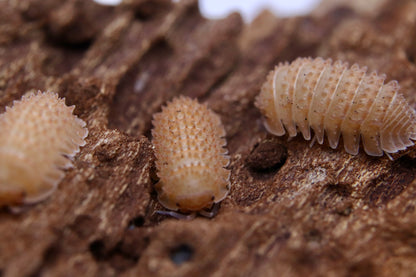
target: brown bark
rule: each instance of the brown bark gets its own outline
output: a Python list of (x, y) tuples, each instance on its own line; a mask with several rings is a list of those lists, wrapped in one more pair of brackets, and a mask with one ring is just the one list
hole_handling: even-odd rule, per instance
[[(367, 1), (375, 7), (339, 1), (333, 6), (322, 5), (310, 15), (290, 18), (278, 18), (265, 11), (250, 25), (244, 25), (238, 13), (221, 20), (208, 20), (199, 15), (197, 1), (187, 0), (174, 4), (167, 0), (129, 0), (116, 7), (104, 7), (87, 0), (29, 0), (19, 1), (8, 0), (0, 2), (0, 111), (29, 91), (46, 90), (58, 92), (69, 105), (76, 105), (75, 113), (88, 123), (89, 133), (87, 141), (55, 193), (49, 199), (14, 215), (5, 209), (0, 212), (0, 276), (323, 276), (416, 276), (416, 214), (415, 147), (396, 155), (394, 159), (370, 157), (361, 152), (358, 156), (350, 156), (341, 148), (332, 151), (327, 144), (310, 147), (300, 136), (290, 141), (267, 134), (261, 123), (261, 116), (253, 102), (267, 73), (279, 61), (290, 61), (300, 56), (320, 56), (340, 59), (386, 73), (388, 80), (397, 79), (411, 105), (416, 106), (416, 1)], [(222, 204), (217, 216), (211, 219), (200, 217), (188, 222), (154, 214), (163, 208), (158, 202), (153, 188), (156, 178), (150, 134), (152, 116), (167, 101), (177, 95), (188, 95), (206, 103), (221, 116), (227, 133), (228, 148), (231, 156), (231, 192)]]

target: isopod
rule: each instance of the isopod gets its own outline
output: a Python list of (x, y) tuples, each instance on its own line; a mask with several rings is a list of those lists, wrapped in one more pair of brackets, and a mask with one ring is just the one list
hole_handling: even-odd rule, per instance
[(162, 108), (161, 112), (154, 115), (153, 122), (152, 139), (156, 160), (157, 175), (160, 179), (156, 186), (159, 202), (166, 208), (174, 211), (187, 212), (197, 212), (223, 200), (229, 192), (229, 170), (225, 169), (229, 162), (227, 151), (224, 147), (226, 145), (225, 132), (219, 117), (205, 105), (200, 104), (195, 100), (182, 96), (174, 99)]
[(348, 63), (340, 61), (325, 60), (321, 58), (299, 58), (291, 63), (278, 64), (268, 75), (255, 104), (265, 117), (265, 128), (274, 135), (281, 136), (288, 132), (290, 137), (296, 136), (299, 129), (305, 140), (311, 140), (310, 127), (313, 131), (316, 139), (322, 145), (326, 133), (330, 147), (336, 149), (342, 133), (345, 151), (350, 154), (355, 155), (359, 153), (360, 136), (365, 152), (371, 156), (382, 156), (383, 152), (392, 153), (405, 149), (414, 144), (412, 140), (416, 140), (416, 117), (415, 112), (408, 104), (403, 96), (399, 91), (399, 85), (397, 81), (390, 81), (384, 85), (385, 74), (379, 75), (375, 72), (367, 73), (367, 67), (359, 67), (356, 63), (348, 69)]
[(6, 112), (0, 115), (0, 206), (30, 204), (44, 200), (51, 194), (64, 176), (62, 169), (70, 167), (73, 163), (67, 158), (71, 158), (79, 151), (79, 147), (85, 145), (85, 138), (88, 133), (85, 122), (72, 114), (74, 106), (69, 107), (65, 105), (64, 99), (60, 99), (57, 94), (50, 92), (43, 93), (39, 91), (36, 95), (32, 93), (22, 97), (21, 101), (14, 101), (12, 107), (6, 107)]

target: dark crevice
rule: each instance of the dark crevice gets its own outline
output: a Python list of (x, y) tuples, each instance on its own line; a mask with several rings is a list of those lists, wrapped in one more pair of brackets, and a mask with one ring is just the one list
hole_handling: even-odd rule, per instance
[(132, 9), (133, 8), (135, 16), (135, 18), (139, 20), (140, 21), (147, 21), (153, 19), (157, 17), (161, 17), (163, 16), (172, 9), (173, 4), (171, 0), (148, 0), (146, 1), (139, 1), (133, 5)]
[(64, 51), (76, 51), (83, 52), (87, 51), (92, 44), (94, 39), (90, 39), (79, 43), (74, 44), (68, 43), (56, 38), (52, 37), (46, 37), (44, 43), (49, 46), (53, 48), (61, 49)]
[(362, 260), (364, 261), (357, 262), (348, 267), (349, 276), (377, 276), (374, 266), (372, 262), (367, 260)]
[(411, 37), (412, 37), (412, 41), (411, 42), (405, 51), (407, 59), (410, 62), (414, 65), (416, 64), (416, 28), (415, 31)]
[(308, 231), (304, 236), (307, 241), (320, 241), (322, 237), (322, 236), (321, 232), (317, 229), (312, 229)]
[(173, 263), (177, 264), (175, 265), (180, 265), (191, 260), (193, 256), (194, 252), (193, 248), (190, 246), (186, 244), (182, 244), (174, 248), (170, 251), (170, 257)]
[(240, 64), (240, 63), (237, 58), (232, 65), (227, 72), (226, 72), (215, 81), (204, 94), (199, 97), (198, 98), (200, 102), (204, 102), (204, 101), (208, 100), (211, 95), (225, 84), (233, 75), (238, 69)]
[(103, 240), (96, 240), (90, 244), (89, 249), (94, 258), (99, 262), (107, 263), (120, 273), (134, 266), (137, 262), (140, 257), (136, 254), (125, 250), (121, 241), (115, 247), (111, 249), (107, 249)]
[(89, 249), (91, 253), (96, 260), (102, 260), (106, 257), (105, 250), (104, 242), (101, 240), (95, 240), (89, 245)]
[(142, 227), (144, 225), (145, 221), (144, 217), (140, 216), (136, 217), (131, 220), (130, 221), (128, 225), (128, 228), (130, 229), (139, 228), (137, 227)]
[(352, 191), (352, 189), (350, 185), (344, 184), (327, 184), (325, 188), (324, 194), (331, 195), (333, 195), (343, 197), (348, 197), (351, 195)]
[(49, 39), (56, 41), (59, 41), (68, 45), (76, 47), (86, 43), (90, 43), (99, 35), (101, 30), (106, 26), (108, 22), (112, 20), (115, 8), (111, 6), (101, 5), (93, 1), (76, 0), (72, 1), (67, 1), (56, 9), (53, 9), (47, 16), (47, 23), (45, 26), (45, 32)]
[(394, 161), (394, 162), (389, 170), (385, 173), (372, 180), (363, 191), (364, 196), (363, 197), (366, 203), (372, 206), (384, 205), (399, 195), (406, 189), (408, 185), (412, 183), (415, 178), (415, 174), (414, 169), (416, 165), (416, 160), (411, 159), (406, 156)]
[(153, 98), (158, 97), (151, 91), (157, 91), (160, 93), (166, 93), (167, 88), (166, 85), (166, 76), (169, 70), (168, 66), (174, 51), (163, 38), (155, 43), (136, 65), (133, 66), (124, 76), (118, 84), (109, 115), (109, 128), (114, 129), (118, 129), (133, 135), (139, 134), (142, 129), (150, 129), (150, 126), (144, 126), (144, 124), (151, 124), (149, 119), (142, 118), (142, 114), (151, 107), (147, 106), (143, 106), (143, 103), (151, 103)]
[(226, 41), (215, 46), (206, 56), (196, 61), (182, 85), (180, 91), (184, 94), (193, 98), (197, 98), (201, 101), (208, 99), (212, 92), (223, 84), (230, 77), (232, 73), (237, 67), (237, 50), (233, 44), (228, 41)]
[(77, 65), (91, 45), (91, 40), (80, 44), (74, 45), (70, 45), (59, 42), (53, 39), (46, 39), (44, 46), (44, 50), (49, 51), (49, 54), (43, 62), (42, 67), (42, 71), (45, 75), (50, 76), (54, 76), (58, 77), (70, 71)]
[[(50, 265), (51, 265), (55, 264), (60, 254), (60, 249), (58, 244), (54, 243), (53, 243), (44, 251), (43, 258), (43, 263), (40, 264), (30, 275), (31, 277), (35, 277), (42, 276), (42, 271)], [(0, 277), (2, 276), (0, 271)]]
[(322, 189), (322, 193), (319, 193), (318, 197), (316, 200), (320, 207), (332, 213), (336, 214), (340, 216), (349, 216), (353, 212), (353, 208), (351, 196), (353, 192), (353, 188), (350, 184), (344, 183), (330, 183), (325, 185)]

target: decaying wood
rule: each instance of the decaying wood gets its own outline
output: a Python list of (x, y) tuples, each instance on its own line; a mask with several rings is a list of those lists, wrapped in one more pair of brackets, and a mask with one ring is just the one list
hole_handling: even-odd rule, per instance
[[(86, 122), (89, 129), (87, 141), (55, 193), (49, 199), (14, 215), (5, 209), (0, 212), (0, 276), (280, 276), (416, 276), (416, 213), (415, 148), (394, 156), (395, 160), (370, 157), (362, 153), (354, 157), (341, 150), (332, 150), (327, 145), (311, 147), (298, 137), (290, 141), (267, 134), (261, 122), (261, 117), (253, 102), (267, 73), (276, 63), (302, 56), (320, 56), (344, 60), (386, 73), (389, 80), (397, 79), (412, 107), (416, 107), (416, 2), (409, 0), (371, 1), (375, 7), (351, 5), (322, 6), (311, 15), (291, 18), (278, 18), (265, 11), (250, 25), (244, 25), (238, 13), (216, 21), (204, 19), (199, 13), (196, 0), (185, 0), (174, 3), (168, 0), (127, 0), (117, 7), (102, 6), (86, 0), (8, 0), (0, 2), (0, 112), (25, 93), (40, 90), (57, 92), (70, 105), (76, 105), (75, 113)], [(199, 217), (191, 221), (177, 220), (154, 213), (163, 208), (158, 202), (153, 185), (157, 182), (150, 133), (152, 116), (167, 101), (178, 95), (196, 97), (220, 115), (226, 130), (231, 162), (231, 191), (222, 204), (217, 216), (211, 219)]]

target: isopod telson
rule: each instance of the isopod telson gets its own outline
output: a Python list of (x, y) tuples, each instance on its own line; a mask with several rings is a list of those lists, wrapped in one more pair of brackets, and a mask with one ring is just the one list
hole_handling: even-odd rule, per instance
[(85, 143), (84, 139), (88, 133), (85, 122), (72, 114), (74, 106), (69, 107), (65, 105), (64, 99), (59, 99), (57, 94), (51, 92), (32, 94), (22, 97), (21, 101), (14, 101), (12, 107), (6, 107), (6, 112), (0, 115), (0, 206), (27, 204), (35, 203), (44, 199), (50, 195), (64, 176), (62, 169), (72, 165), (69, 159), (74, 156)]
[(288, 132), (290, 137), (297, 136), (297, 127), (307, 141), (311, 139), (310, 128), (312, 128), (318, 143), (322, 144), (326, 132), (331, 149), (337, 148), (341, 133), (343, 139), (346, 152), (355, 155), (359, 152), (360, 136), (362, 139), (365, 152), (372, 156), (382, 156), (383, 152), (394, 153), (414, 144), (412, 140), (416, 140), (416, 115), (414, 111), (408, 104), (402, 94), (398, 92), (399, 86), (397, 81), (391, 81), (384, 85), (385, 75), (379, 75), (375, 72), (367, 73), (367, 67), (359, 67), (356, 63), (349, 69), (347, 63), (338, 60), (332, 64), (332, 59), (325, 60), (321, 58), (298, 58), (290, 64), (286, 63), (278, 65), (268, 76), (256, 101), (256, 105), (265, 117), (265, 125), (268, 131), (276, 135), (281, 136)]
[(200, 104), (195, 100), (183, 96), (174, 99), (165, 106), (160, 113), (154, 114), (152, 138), (156, 159), (157, 174), (160, 179), (156, 186), (159, 202), (166, 208), (174, 211), (187, 212), (195, 212), (208, 208), (224, 199), (229, 191), (229, 170), (225, 169), (229, 162), (227, 151), (224, 147), (226, 143), (224, 137), (225, 131), (218, 116), (204, 105)]

